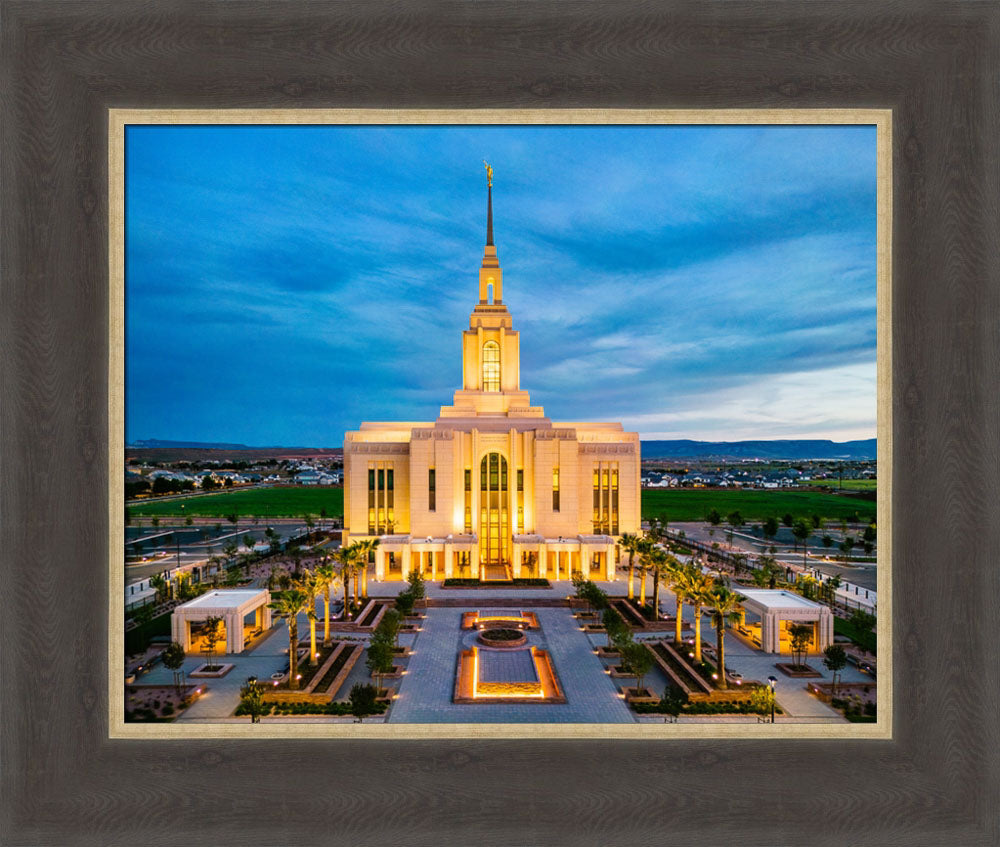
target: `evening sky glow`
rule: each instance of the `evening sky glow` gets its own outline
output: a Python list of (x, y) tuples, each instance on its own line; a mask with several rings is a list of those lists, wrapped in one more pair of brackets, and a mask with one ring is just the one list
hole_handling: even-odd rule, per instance
[(485, 234), (486, 182), (482, 159), (494, 166), (494, 228), (506, 303), (521, 334), (521, 385), (554, 421), (617, 420), (646, 439), (870, 438), (875, 436), (876, 226), (875, 127), (130, 127), (126, 147), (126, 438), (334, 447), (363, 421), (433, 421), (461, 383), (461, 336), (475, 302)]

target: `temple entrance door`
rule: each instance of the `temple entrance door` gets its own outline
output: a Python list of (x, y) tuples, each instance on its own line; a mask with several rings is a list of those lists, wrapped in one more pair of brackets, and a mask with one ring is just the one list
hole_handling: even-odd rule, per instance
[(483, 457), (480, 469), (480, 571), (482, 580), (506, 580), (511, 578), (509, 546), (510, 542), (508, 506), (508, 466), (505, 458), (495, 451)]

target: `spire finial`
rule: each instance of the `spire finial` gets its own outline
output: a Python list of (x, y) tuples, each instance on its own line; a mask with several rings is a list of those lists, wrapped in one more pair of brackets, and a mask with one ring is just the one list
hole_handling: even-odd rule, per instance
[(493, 168), (483, 159), (487, 175), (488, 185), (488, 205), (487, 228), (487, 233), (486, 246), (494, 246), (493, 235), (492, 202), (492, 186)]

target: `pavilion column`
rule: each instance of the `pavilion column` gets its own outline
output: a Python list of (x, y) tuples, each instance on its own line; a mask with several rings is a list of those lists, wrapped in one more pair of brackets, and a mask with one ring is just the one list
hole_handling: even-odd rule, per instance
[(380, 546), (375, 548), (375, 579), (380, 582), (385, 580), (385, 551)]
[(449, 579), (453, 577), (454, 557), (454, 550), (450, 544), (445, 544), (444, 551), (444, 578)]
[(181, 614), (173, 613), (171, 619), (171, 635), (172, 641), (179, 643), (185, 652), (188, 652), (190, 648), (190, 627), (187, 618)]
[(403, 581), (407, 580), (410, 574), (411, 556), (410, 545), (405, 545), (401, 554), (401, 573)]
[(547, 546), (543, 543), (538, 545), (538, 564), (538, 577), (543, 578), (548, 578), (548, 553)]
[(226, 632), (227, 636), (226, 640), (227, 648), (226, 652), (231, 654), (242, 652), (242, 616), (237, 612), (226, 614), (225, 620)]
[(605, 553), (605, 573), (604, 577), (608, 582), (615, 582), (615, 545), (613, 541), (606, 546)]
[(581, 544), (580, 557), (580, 567), (581, 573), (584, 579), (590, 579), (591, 567), (591, 550), (587, 547)]
[(512, 568), (512, 575), (515, 580), (521, 577), (521, 567), (522, 549), (521, 544), (515, 542), (513, 545), (512, 559), (513, 557)]

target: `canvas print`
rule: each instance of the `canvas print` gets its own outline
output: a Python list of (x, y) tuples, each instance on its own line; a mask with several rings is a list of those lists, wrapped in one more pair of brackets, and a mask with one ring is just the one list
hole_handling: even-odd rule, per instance
[(122, 577), (114, 586), (124, 622), (119, 641), (124, 725), (183, 730), (301, 726), (330, 737), (373, 725), (411, 731), (442, 725), (623, 727), (837, 727), (847, 731), (879, 721), (879, 557), (877, 434), (878, 130), (875, 125), (176, 124), (136, 122), (124, 134), (125, 423)]

